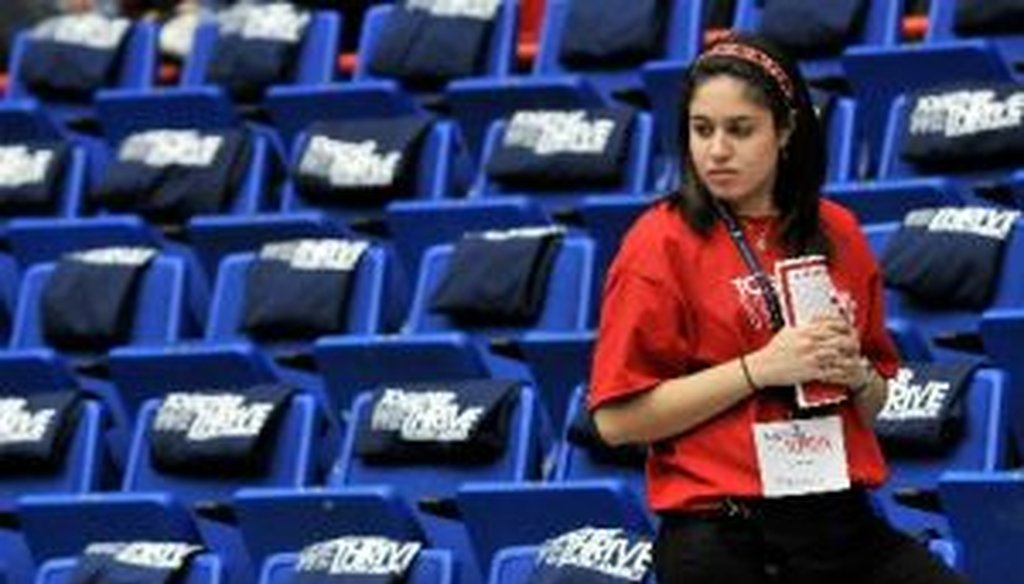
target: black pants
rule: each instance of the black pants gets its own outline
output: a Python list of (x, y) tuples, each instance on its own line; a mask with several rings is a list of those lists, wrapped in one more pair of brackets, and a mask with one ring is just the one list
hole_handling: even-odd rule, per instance
[(964, 584), (966, 580), (945, 566), (919, 543), (892, 528), (871, 509), (865, 492), (851, 492), (760, 501), (745, 508), (742, 513), (682, 514), (664, 516), (654, 548), (658, 584)]

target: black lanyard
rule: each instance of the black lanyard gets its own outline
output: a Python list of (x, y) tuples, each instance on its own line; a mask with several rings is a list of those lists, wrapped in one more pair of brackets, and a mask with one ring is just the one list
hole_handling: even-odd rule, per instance
[(729, 210), (722, 205), (715, 203), (714, 207), (723, 221), (730, 236), (737, 248), (744, 262), (754, 277), (757, 284), (761, 291), (771, 317), (773, 331), (781, 329), (785, 324), (780, 302), (771, 279), (765, 272), (743, 233), (739, 223)]

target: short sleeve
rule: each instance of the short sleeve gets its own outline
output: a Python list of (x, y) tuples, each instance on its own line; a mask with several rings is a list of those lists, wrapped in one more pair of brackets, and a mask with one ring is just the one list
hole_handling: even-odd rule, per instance
[(871, 362), (879, 373), (887, 379), (895, 376), (900, 364), (900, 356), (886, 327), (884, 302), (883, 279), (876, 262), (870, 256), (871, 267), (868, 285), (867, 318), (864, 336), (861, 340), (862, 352)]
[(684, 302), (680, 296), (659, 280), (633, 272), (623, 270), (613, 271), (606, 287), (592, 367), (588, 407), (592, 410), (608, 402), (647, 391), (664, 381), (685, 374), (691, 359), (691, 349)]

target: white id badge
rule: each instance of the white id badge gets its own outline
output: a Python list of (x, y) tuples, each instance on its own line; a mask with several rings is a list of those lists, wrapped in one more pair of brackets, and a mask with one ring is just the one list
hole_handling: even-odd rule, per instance
[(836, 415), (821, 418), (801, 419), (754, 424), (754, 435), (763, 494), (767, 498), (845, 490), (850, 487), (847, 460), (841, 419)]

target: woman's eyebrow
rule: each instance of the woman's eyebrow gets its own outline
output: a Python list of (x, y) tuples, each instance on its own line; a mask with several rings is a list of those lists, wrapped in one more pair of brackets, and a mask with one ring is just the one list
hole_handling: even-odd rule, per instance
[[(735, 116), (727, 116), (718, 121), (729, 123), (755, 121), (755, 116), (743, 114)], [(692, 121), (704, 121), (708, 122), (717, 121), (709, 116), (702, 114), (691, 114), (689, 119)]]

